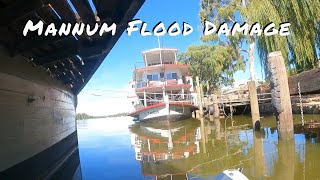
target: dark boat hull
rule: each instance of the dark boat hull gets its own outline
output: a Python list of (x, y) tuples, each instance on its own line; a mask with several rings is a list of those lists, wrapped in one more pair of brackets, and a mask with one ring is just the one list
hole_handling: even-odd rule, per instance
[(47, 71), (41, 67), (35, 67), (23, 57), (17, 56), (13, 58), (7, 54), (0, 47), (0, 115), (0, 141), (1, 145), (0, 152), (0, 179), (40, 179), (49, 178), (59, 171), (59, 168), (65, 166), (64, 162), (68, 161), (69, 157), (73, 157), (71, 169), (76, 170), (80, 163), (79, 159), (77, 135), (76, 131), (75, 112), (77, 101), (76, 97), (66, 86), (51, 78)]

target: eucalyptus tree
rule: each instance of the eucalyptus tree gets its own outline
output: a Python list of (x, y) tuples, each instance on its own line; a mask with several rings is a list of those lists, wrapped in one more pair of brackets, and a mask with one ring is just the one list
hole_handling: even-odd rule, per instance
[[(248, 17), (246, 13), (247, 4), (246, 0), (201, 0), (200, 7), (201, 5), (200, 14), (199, 12), (200, 20), (203, 22), (207, 20), (216, 24), (226, 23), (230, 27), (232, 27), (234, 23), (238, 22), (240, 24), (248, 22), (248, 24), (252, 24)], [(253, 36), (249, 37), (239, 33), (232, 36), (220, 35), (216, 34), (212, 34), (208, 36), (203, 36), (201, 40), (208, 43), (215, 44), (225, 46), (235, 53), (239, 54), (243, 57), (244, 53), (247, 53), (249, 60), (250, 74), (251, 80), (255, 81), (256, 79), (254, 64), (254, 54), (255, 40)]]
[(180, 61), (190, 65), (190, 73), (194, 76), (199, 76), (202, 85), (204, 86), (207, 81), (210, 82), (210, 89), (206, 91), (217, 89), (221, 85), (231, 85), (234, 81), (233, 76), (234, 72), (239, 70), (243, 70), (245, 66), (243, 59), (243, 57), (231, 48), (229, 46), (217, 45), (202, 44), (197, 46), (190, 46), (187, 51), (180, 54)]

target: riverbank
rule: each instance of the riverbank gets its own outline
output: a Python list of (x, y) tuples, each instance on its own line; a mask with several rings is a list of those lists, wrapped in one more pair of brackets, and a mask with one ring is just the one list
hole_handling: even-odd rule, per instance
[(129, 113), (120, 113), (112, 115), (98, 116), (92, 116), (85, 113), (79, 113), (77, 114), (76, 115), (76, 120), (80, 120), (93, 119), (109, 118), (119, 117), (123, 117), (128, 116)]

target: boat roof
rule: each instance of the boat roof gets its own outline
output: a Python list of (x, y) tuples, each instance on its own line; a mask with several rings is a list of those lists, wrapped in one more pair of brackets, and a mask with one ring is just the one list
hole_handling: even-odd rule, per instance
[(144, 54), (149, 53), (153, 53), (158, 54), (161, 50), (162, 52), (169, 51), (178, 52), (178, 49), (176, 48), (156, 48), (152, 49), (146, 50), (142, 52)]
[(161, 64), (176, 64), (177, 62), (177, 55), (178, 49), (174, 48), (155, 48), (153, 49), (147, 50), (142, 52), (144, 61), (145, 62), (145, 66), (151, 66)]

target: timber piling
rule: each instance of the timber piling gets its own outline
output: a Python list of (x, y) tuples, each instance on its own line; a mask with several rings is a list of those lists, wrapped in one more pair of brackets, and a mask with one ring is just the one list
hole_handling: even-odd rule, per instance
[(259, 107), (258, 100), (257, 89), (256, 91), (255, 81), (250, 81), (249, 80), (248, 85), (250, 100), (251, 113), (252, 119), (252, 124), (254, 129), (256, 130), (260, 130), (261, 126), (260, 117)]
[(292, 109), (289, 88), (288, 81), (284, 59), (280, 51), (276, 51), (268, 54), (268, 66), (271, 73), (271, 91), (272, 103), (274, 107), (277, 121), (278, 122), (279, 138), (282, 139), (292, 139), (294, 134), (293, 130), (293, 122)]

